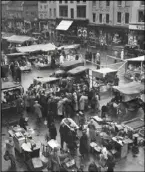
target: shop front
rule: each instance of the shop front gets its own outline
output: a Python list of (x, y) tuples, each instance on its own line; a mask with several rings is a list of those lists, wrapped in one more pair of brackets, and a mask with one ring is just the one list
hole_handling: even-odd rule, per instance
[(127, 43), (127, 39), (126, 37), (128, 34), (128, 28), (122, 27), (113, 26), (107, 25), (96, 25), (90, 24), (89, 26), (88, 39), (93, 42), (94, 39), (97, 45), (117, 46), (124, 45)]
[(57, 38), (59, 41), (60, 42), (69, 42), (71, 40), (70, 44), (71, 43), (79, 43), (83, 44), (87, 39), (88, 31), (88, 20), (64, 20), (58, 19), (56, 20), (57, 28), (56, 26), (57, 34)]
[(144, 25), (145, 23), (141, 23), (143, 24), (130, 24), (129, 27), (128, 43), (130, 46), (137, 46), (141, 49), (145, 50), (145, 46), (144, 35), (144, 31), (145, 27)]

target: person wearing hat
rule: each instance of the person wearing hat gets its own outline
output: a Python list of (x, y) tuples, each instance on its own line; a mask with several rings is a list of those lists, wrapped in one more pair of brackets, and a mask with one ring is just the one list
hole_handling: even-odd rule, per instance
[(59, 172), (60, 170), (61, 163), (60, 160), (58, 153), (58, 148), (55, 147), (53, 151), (53, 154), (51, 156), (51, 170), (55, 172)]

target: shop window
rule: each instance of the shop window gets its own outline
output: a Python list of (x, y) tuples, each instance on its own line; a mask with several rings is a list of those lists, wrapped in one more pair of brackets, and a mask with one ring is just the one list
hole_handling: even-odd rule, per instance
[(125, 13), (125, 23), (128, 24), (129, 22), (129, 13)]
[(47, 18), (47, 14), (44, 14), (44, 17)]
[(122, 1), (116, 1), (118, 2), (118, 6), (122, 6)]
[(145, 1), (141, 1), (141, 5), (145, 5)]
[(54, 7), (54, 17), (56, 17), (56, 9)]
[(106, 23), (109, 23), (109, 14), (106, 14)]
[(99, 14), (99, 22), (102, 23), (102, 14)]
[(52, 15), (52, 11), (53, 10), (49, 9), (49, 14), (50, 18)]
[(44, 5), (44, 9), (47, 9), (47, 5)]
[(130, 1), (125, 1), (125, 6), (128, 7), (130, 6)]
[(117, 22), (120, 23), (121, 23), (121, 12), (118, 12), (117, 15)]
[(77, 6), (77, 17), (80, 18), (86, 18), (86, 6)]
[(92, 1), (92, 5), (93, 7), (96, 6), (96, 1)]
[(96, 22), (96, 15), (97, 14), (93, 13), (93, 22)]
[(74, 18), (74, 10), (75, 9), (71, 8), (71, 18)]
[(40, 9), (43, 9), (43, 7), (44, 6), (40, 5)]
[(109, 7), (110, 5), (110, 1), (108, 0), (106, 2), (106, 6)]
[(59, 9), (59, 16), (63, 17), (67, 17), (68, 15), (68, 6), (60, 6)]
[(139, 11), (138, 16), (138, 22), (145, 22), (145, 16), (144, 11)]

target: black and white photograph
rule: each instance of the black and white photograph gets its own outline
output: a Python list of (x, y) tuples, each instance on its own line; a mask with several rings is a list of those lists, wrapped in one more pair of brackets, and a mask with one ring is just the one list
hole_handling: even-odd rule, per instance
[(145, 99), (145, 31), (145, 1), (141, 1), (81, 0), (58, 0), (41, 1), (17, 0), (1, 0), (1, 114), (1, 163), (0, 167), (2, 172), (32, 172), (36, 171), (43, 172), (144, 172), (145, 139), (144, 135), (145, 127), (144, 121)]

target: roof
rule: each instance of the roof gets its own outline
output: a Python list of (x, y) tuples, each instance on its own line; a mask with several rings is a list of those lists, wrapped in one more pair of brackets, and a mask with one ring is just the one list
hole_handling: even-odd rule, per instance
[(7, 82), (2, 82), (2, 85), (1, 90), (13, 89), (14, 88), (21, 87), (21, 85), (20, 84), (16, 84), (13, 82), (9, 82), (11, 81)]
[(70, 45), (62, 46), (58, 47), (58, 50), (61, 50), (62, 48), (67, 49), (74, 49), (79, 47), (81, 45), (79, 44), (72, 44), (74, 45)]
[(126, 59), (126, 61), (145, 61), (145, 55), (142, 55), (144, 56), (140, 56), (135, 58)]
[(50, 44), (42, 44), (27, 46), (18, 47), (15, 49), (19, 52), (24, 53), (28, 52), (43, 51), (47, 51), (45, 52), (50, 51), (51, 51), (55, 50), (56, 46), (54, 44), (48, 43)]
[(62, 20), (56, 28), (56, 30), (64, 30), (64, 31), (68, 30), (71, 25), (72, 25), (73, 21), (63, 20)]
[(40, 78), (36, 77), (38, 78), (34, 78), (34, 82), (35, 81), (42, 83), (48, 83), (59, 80), (59, 78), (51, 77), (38, 77)]
[(77, 64), (82, 64), (83, 62), (84, 61), (76, 60), (72, 60), (74, 61), (70, 61), (64, 62), (65, 63), (61, 64), (61, 67), (68, 67), (73, 66)]
[(8, 57), (13, 56), (23, 56), (28, 54), (24, 53), (10, 53), (12, 54), (7, 54), (7, 56), (10, 56)]
[(121, 86), (113, 86), (113, 88), (117, 90), (123, 94), (127, 95), (140, 94), (140, 92), (144, 90), (145, 88), (144, 89), (144, 84), (134, 81), (135, 82), (132, 82), (125, 84)]
[(105, 74), (113, 72), (117, 72), (118, 71), (110, 68), (100, 68), (102, 69), (94, 70), (93, 71), (93, 72), (97, 72), (100, 73)]
[(27, 41), (36, 40), (34, 38), (27, 36), (14, 35), (10, 37), (6, 40), (9, 42), (17, 43), (21, 43), (19, 44), (26, 42)]
[(72, 75), (78, 74), (85, 71), (89, 69), (88, 67), (84, 66), (79, 66), (73, 69), (68, 71), (69, 74), (74, 74)]

